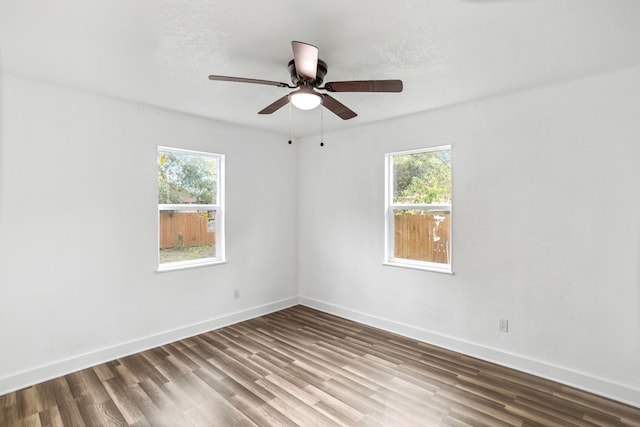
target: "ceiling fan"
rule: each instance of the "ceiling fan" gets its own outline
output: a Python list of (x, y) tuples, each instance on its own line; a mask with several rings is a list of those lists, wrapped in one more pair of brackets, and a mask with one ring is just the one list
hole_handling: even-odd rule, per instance
[(402, 80), (370, 80), (329, 82), (321, 86), (327, 71), (327, 64), (318, 58), (318, 47), (306, 43), (292, 41), (293, 54), (294, 58), (289, 62), (288, 67), (293, 85), (281, 82), (247, 78), (210, 75), (209, 80), (260, 84), (297, 89), (277, 100), (263, 109), (257, 114), (272, 114), (290, 102), (295, 106), (304, 110), (309, 110), (315, 108), (321, 104), (342, 119), (347, 120), (357, 116), (356, 113), (328, 94), (317, 92), (321, 90), (329, 92), (401, 92), (403, 88)]

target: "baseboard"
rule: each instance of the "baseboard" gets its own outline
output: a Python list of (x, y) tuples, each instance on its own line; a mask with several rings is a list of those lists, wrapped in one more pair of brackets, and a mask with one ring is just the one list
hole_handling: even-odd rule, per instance
[(0, 379), (0, 395), (24, 388), (35, 384), (80, 370), (152, 348), (170, 343), (202, 333), (247, 320), (296, 305), (299, 301), (298, 297), (294, 297), (228, 314), (168, 331), (134, 340), (55, 362), (17, 373)]
[(469, 342), (416, 327), (375, 316), (348, 308), (310, 298), (300, 296), (300, 304), (331, 314), (421, 341), (524, 372), (554, 381), (640, 408), (640, 390), (629, 386), (593, 376), (515, 354)]
[(8, 393), (44, 381), (115, 359), (223, 327), (300, 304), (325, 312), (455, 351), (474, 357), (571, 386), (640, 408), (640, 390), (632, 387), (522, 356), (487, 347), (405, 324), (333, 304), (306, 297), (294, 297), (232, 313), (194, 324), (95, 351), (17, 373), (0, 379), (0, 395)]

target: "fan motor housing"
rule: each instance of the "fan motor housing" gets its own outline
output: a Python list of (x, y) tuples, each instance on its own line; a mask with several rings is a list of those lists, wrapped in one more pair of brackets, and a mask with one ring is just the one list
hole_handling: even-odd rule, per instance
[(327, 72), (327, 66), (325, 62), (319, 59), (318, 58), (317, 65), (316, 78), (312, 82), (308, 82), (303, 79), (299, 76), (295, 67), (295, 62), (293, 58), (288, 64), (288, 69), (291, 76), (291, 80), (293, 84), (297, 86), (305, 83), (310, 84), (314, 87), (320, 86), (322, 83)]

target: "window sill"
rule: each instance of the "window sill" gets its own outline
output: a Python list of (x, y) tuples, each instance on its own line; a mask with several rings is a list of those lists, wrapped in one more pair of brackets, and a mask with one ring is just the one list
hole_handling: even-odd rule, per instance
[(210, 266), (224, 264), (228, 261), (224, 260), (212, 260), (207, 261), (193, 262), (184, 262), (170, 263), (163, 265), (159, 266), (155, 273), (162, 273), (190, 269)]
[(391, 260), (389, 261), (383, 262), (383, 265), (387, 266), (404, 268), (434, 272), (452, 275), (454, 274), (450, 265), (436, 266), (438, 265), (428, 265), (423, 263), (417, 262), (400, 262)]

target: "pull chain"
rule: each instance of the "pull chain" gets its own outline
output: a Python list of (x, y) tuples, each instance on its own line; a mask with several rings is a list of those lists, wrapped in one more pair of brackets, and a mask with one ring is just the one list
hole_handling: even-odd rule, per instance
[(321, 121), (320, 119), (321, 125), (320, 133), (321, 137), (320, 147), (324, 146), (323, 131), (323, 110), (322, 106), (320, 106), (321, 116)]
[(290, 101), (288, 105), (289, 109), (289, 121), (288, 136), (289, 136), (288, 140), (288, 144), (291, 145), (292, 143), (291, 137), (292, 115), (291, 104)]

